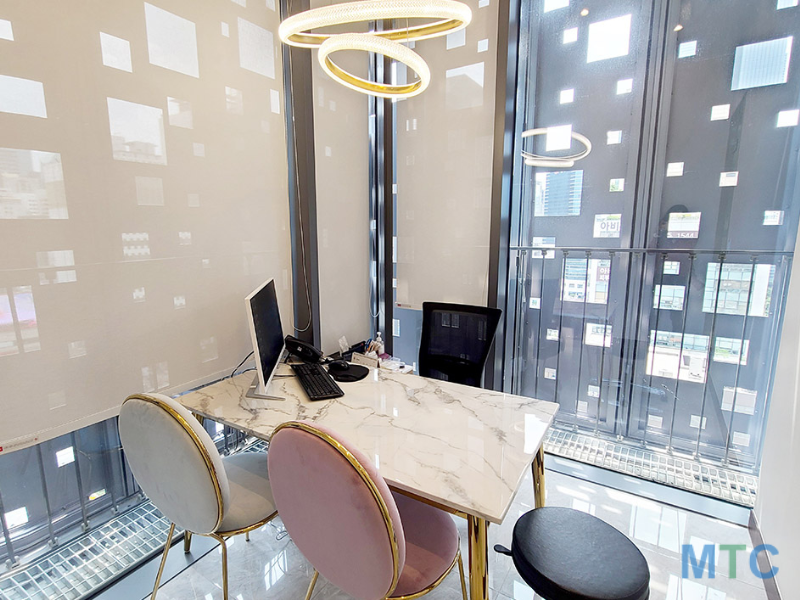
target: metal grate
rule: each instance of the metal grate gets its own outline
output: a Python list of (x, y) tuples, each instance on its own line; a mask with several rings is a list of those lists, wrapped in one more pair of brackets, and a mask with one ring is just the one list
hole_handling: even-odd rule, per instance
[(20, 570), (0, 578), (0, 597), (4, 600), (79, 600), (85, 598), (137, 566), (150, 556), (162, 550), (171, 523), (148, 501), (135, 507)]
[(628, 443), (617, 443), (578, 432), (551, 429), (545, 442), (545, 450), (549, 453), (606, 469), (712, 497), (750, 508), (754, 507), (758, 485), (758, 477), (710, 465), (691, 459), (643, 448), (634, 448)]
[(263, 453), (267, 452), (269, 445), (268, 441), (257, 439), (251, 443), (241, 450), (241, 452), (250, 453)]
[[(136, 567), (153, 555), (162, 552), (170, 524), (150, 501), (145, 501), (99, 527), (24, 567), (0, 577), (0, 599), (5, 600), (80, 600), (86, 598)], [(262, 440), (257, 440), (243, 447), (239, 452), (265, 452), (269, 444)], [(183, 532), (176, 529), (176, 537)]]

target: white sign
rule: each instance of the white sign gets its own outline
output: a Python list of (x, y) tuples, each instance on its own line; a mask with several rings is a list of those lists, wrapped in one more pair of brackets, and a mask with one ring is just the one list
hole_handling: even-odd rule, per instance
[[(548, 127), (546, 137), (546, 151), (549, 152), (563, 150), (569, 150), (572, 143), (572, 125), (557, 126)], [(561, 90), (560, 100), (561, 104), (570, 103), (574, 101), (574, 89)]]
[(716, 337), (713, 358), (714, 362), (720, 362), (734, 364), (738, 362), (742, 365), (747, 365), (747, 359), (749, 352), (749, 340), (744, 340), (744, 353), (742, 356), (741, 349), (742, 344), (741, 340), (733, 338)]
[(661, 429), (663, 424), (663, 417), (653, 415), (649, 415), (647, 422), (647, 427), (657, 429)]
[[(555, 248), (556, 242), (556, 237), (533, 237), (532, 246), (536, 248)], [(552, 259), (556, 256), (554, 251), (533, 251), (533, 258), (541, 258)]]
[(612, 326), (604, 326), (601, 324), (597, 324), (587, 323), (585, 329), (585, 334), (584, 341), (586, 345), (611, 347), (612, 339)]
[(778, 226), (783, 225), (784, 215), (784, 211), (776, 210), (778, 211), (765, 211), (764, 214), (763, 225), (768, 226)]
[(666, 177), (679, 177), (683, 176), (684, 172), (684, 162), (676, 162), (674, 163), (668, 163), (667, 168)]
[[(730, 411), (733, 409), (737, 413), (751, 415), (755, 415), (755, 410), (757, 398), (757, 391), (740, 388), (736, 388), (735, 394), (733, 387), (724, 386), (721, 410)], [(733, 407), (734, 399), (736, 404)]]
[(694, 41), (690, 41), (679, 44), (678, 53), (678, 58), (685, 58), (695, 56), (697, 52), (697, 42), (695, 39)]
[[(690, 428), (700, 428), (701, 420), (700, 415), (691, 415), (690, 422)], [(702, 417), (702, 429), (706, 429), (707, 421), (707, 417)]]
[(633, 79), (625, 79), (617, 81), (617, 86), (616, 91), (617, 95), (621, 95), (626, 94), (632, 92), (633, 86)]
[(797, 126), (800, 122), (800, 110), (796, 109), (794, 110), (780, 111), (778, 114), (776, 126), (779, 127), (792, 127)]
[(669, 217), (667, 237), (671, 239), (685, 239), (698, 238), (699, 234), (701, 215), (700, 211), (693, 213), (670, 213)]
[(671, 310), (682, 311), (684, 307), (685, 286), (667, 285), (662, 286), (656, 285), (654, 291), (654, 300), (653, 307), (662, 310)]
[(594, 228), (594, 238), (619, 238), (621, 230), (621, 214), (606, 214), (602, 215), (595, 215)]
[(733, 432), (732, 441), (734, 445), (748, 447), (750, 446), (750, 435), (745, 433), (737, 432)]
[(717, 105), (712, 107), (711, 114), (711, 121), (724, 120), (729, 119), (730, 113), (730, 104), (726, 104), (724, 105)]
[(544, 0), (543, 14), (557, 9), (564, 8), (569, 6), (569, 0)]
[(739, 172), (723, 172), (720, 176), (720, 180), (719, 187), (737, 187), (738, 183)]

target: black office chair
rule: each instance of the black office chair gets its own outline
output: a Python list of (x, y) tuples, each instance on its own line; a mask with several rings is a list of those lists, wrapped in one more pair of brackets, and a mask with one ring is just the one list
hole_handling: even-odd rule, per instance
[(427, 377), (480, 387), (485, 364), (502, 314), (501, 309), (456, 304), (425, 302), (423, 306), (423, 323), (418, 365), (420, 375)]

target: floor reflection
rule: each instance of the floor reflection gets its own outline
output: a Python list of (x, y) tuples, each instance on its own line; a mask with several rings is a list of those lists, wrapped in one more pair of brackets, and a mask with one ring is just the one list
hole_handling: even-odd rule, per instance
[[(749, 552), (752, 546), (747, 529), (578, 479), (547, 471), (547, 504), (553, 506), (565, 506), (591, 513), (611, 524), (634, 540), (646, 556), (651, 570), (651, 600), (768, 600), (762, 582), (752, 574), (742, 556), (736, 579), (729, 577), (727, 555), (717, 553), (717, 577), (712, 580), (682, 580), (681, 575), (681, 546), (690, 543), (698, 548), (704, 544), (745, 544)], [(288, 537), (281, 535), (282, 524), (278, 520), (252, 534), (249, 544), (240, 536), (230, 549), (230, 597), (239, 600), (302, 598), (306, 592), (313, 570)], [(212, 552), (164, 586), (158, 596), (160, 600), (217, 600), (221, 598), (221, 569), (219, 552)], [(517, 574), (510, 558), (491, 552), (489, 557), (491, 600), (540, 600)], [(529, 476), (524, 482), (505, 522), (490, 528), (490, 548), (496, 543), (509, 545), (515, 520), (533, 506), (533, 492)], [(457, 574), (451, 573), (442, 585), (429, 595), (430, 600), (459, 600), (461, 596)], [(348, 600), (348, 596), (320, 577), (314, 593), (314, 599)], [(461, 536), (463, 551), (466, 556), (466, 523), (456, 519)]]

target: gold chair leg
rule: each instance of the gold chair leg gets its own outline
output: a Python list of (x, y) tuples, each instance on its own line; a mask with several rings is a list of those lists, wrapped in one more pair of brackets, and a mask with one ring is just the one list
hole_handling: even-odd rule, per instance
[(545, 469), (544, 448), (541, 447), (534, 458), (532, 465), (532, 474), (535, 504), (535, 508), (541, 508), (545, 506)]
[(156, 600), (157, 593), (160, 585), (160, 581), (164, 570), (168, 554), (171, 544), (175, 528), (175, 524), (171, 523), (165, 546), (153, 591), (151, 596), (151, 600)]
[(464, 570), (462, 556), (459, 548), (459, 550), (457, 559), (458, 561), (459, 574), (460, 580), (463, 600), (469, 600), (466, 585), (465, 575)]
[(184, 542), (184, 552), (186, 553), (190, 553), (191, 549), (192, 533), (188, 531), (185, 531)]
[(317, 581), (319, 574), (317, 570), (315, 568), (314, 574), (311, 581), (306, 595), (305, 600), (310, 600), (311, 597)]
[(226, 539), (220, 535), (214, 534), (209, 534), (209, 537), (211, 537), (219, 542), (222, 556), (222, 578), (223, 596), (224, 600), (228, 600), (228, 563)]
[(228, 600), (228, 564), (227, 549), (226, 540), (220, 536), (217, 538), (220, 542), (221, 549), (222, 553), (222, 566), (223, 588), (223, 599)]
[(246, 542), (250, 542), (250, 533), (249, 531), (245, 533), (245, 538)]

